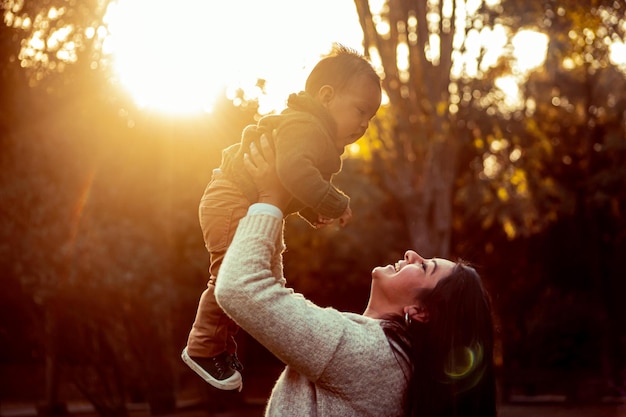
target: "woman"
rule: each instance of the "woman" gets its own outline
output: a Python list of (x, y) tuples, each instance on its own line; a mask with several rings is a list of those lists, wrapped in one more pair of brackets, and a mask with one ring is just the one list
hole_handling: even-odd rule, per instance
[(234, 239), (225, 257), (216, 286), (216, 298), (223, 309), (245, 330), (287, 365), (274, 387), (266, 409), (266, 416), (495, 416), (495, 386), (492, 358), (493, 340), (490, 304), (479, 277), (469, 266), (443, 259), (424, 259), (413, 251), (407, 251), (403, 260), (373, 270), (369, 301), (363, 314), (343, 313), (331, 308), (321, 308), (286, 287), (282, 269), (283, 227), (282, 209), (287, 206), (290, 197), (276, 178), (272, 150), (263, 137), (261, 145), (265, 160), (254, 145), (246, 159), (246, 167), (255, 179), (260, 193), (259, 203), (253, 204), (239, 225)]

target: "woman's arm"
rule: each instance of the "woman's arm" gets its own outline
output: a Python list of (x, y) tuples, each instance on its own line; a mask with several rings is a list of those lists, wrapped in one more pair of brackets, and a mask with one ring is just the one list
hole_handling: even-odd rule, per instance
[(218, 302), (225, 312), (243, 329), (256, 339), (281, 360), (312, 380), (316, 380), (323, 372), (332, 357), (341, 338), (345, 319), (336, 310), (320, 308), (285, 286), (282, 275), (276, 276), (272, 271), (273, 258), (281, 256), (278, 244), (282, 230), (283, 220), (270, 214), (255, 213), (253, 206), (251, 212), (242, 219), (222, 264), (215, 294)]
[(262, 148), (269, 163), (259, 157), (258, 149), (251, 147), (251, 155), (245, 158), (252, 175), (258, 178), (263, 177), (263, 186), (259, 188), (261, 203), (252, 205), (247, 215), (241, 221), (221, 267), (216, 287), (216, 298), (225, 312), (230, 316), (245, 330), (284, 362), (314, 381), (320, 376), (330, 360), (341, 338), (345, 318), (335, 310), (320, 308), (285, 286), (282, 271), (274, 266), (281, 265), (283, 220), (280, 208), (286, 205), (290, 197), (275, 176), (272, 165), (272, 156)]
[(292, 195), (282, 184), (275, 170), (275, 154), (270, 145), (268, 140), (265, 135), (261, 135), (260, 141), (261, 151), (255, 143), (250, 144), (250, 154), (244, 153), (244, 165), (253, 178), (259, 191), (259, 197), (258, 202), (262, 204), (272, 205), (279, 209), (282, 213), (287, 206), (292, 197)]

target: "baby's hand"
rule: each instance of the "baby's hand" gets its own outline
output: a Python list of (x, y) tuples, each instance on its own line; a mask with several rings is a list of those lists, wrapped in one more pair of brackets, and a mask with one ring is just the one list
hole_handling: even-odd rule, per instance
[(314, 225), (316, 229), (319, 229), (324, 227), (332, 223), (333, 221), (333, 219), (325, 217), (321, 215), (318, 215), (318, 218)]
[(345, 227), (351, 219), (352, 215), (352, 212), (349, 206), (348, 206), (344, 212), (339, 218), (339, 224), (341, 227)]

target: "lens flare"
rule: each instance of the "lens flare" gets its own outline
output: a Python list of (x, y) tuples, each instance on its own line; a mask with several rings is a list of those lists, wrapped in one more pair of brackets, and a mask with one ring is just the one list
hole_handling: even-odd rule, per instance
[(475, 386), (481, 379), (485, 369), (484, 356), (484, 349), (480, 343), (476, 343), (469, 346), (459, 346), (452, 349), (448, 356), (444, 371), (448, 383), (455, 383), (462, 392)]

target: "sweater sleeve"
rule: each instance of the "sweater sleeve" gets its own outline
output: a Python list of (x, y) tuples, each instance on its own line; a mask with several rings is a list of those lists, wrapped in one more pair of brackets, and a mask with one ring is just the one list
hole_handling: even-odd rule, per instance
[(335, 219), (340, 217), (349, 205), (349, 197), (331, 183), (329, 174), (324, 175), (320, 170), (321, 166), (329, 167), (333, 165), (332, 160), (336, 159), (336, 172), (340, 169), (341, 164), (339, 155), (321, 129), (311, 122), (303, 121), (293, 121), (282, 126), (276, 139), (276, 170), (284, 186), (296, 199), (325, 217)]
[(320, 308), (285, 286), (281, 261), (283, 220), (266, 214), (249, 214), (241, 220), (220, 270), (220, 277), (216, 285), (216, 298), (223, 310), (241, 327), (282, 361), (312, 381), (316, 381), (324, 372), (342, 338), (343, 330), (336, 310)]

